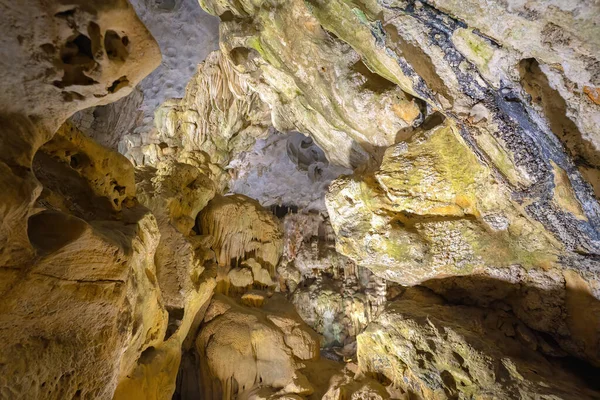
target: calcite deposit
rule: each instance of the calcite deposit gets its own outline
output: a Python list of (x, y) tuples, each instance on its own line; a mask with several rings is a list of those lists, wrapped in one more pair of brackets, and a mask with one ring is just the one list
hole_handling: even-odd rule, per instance
[(0, 399), (219, 399), (223, 400), (494, 399), (599, 399), (600, 337), (600, 5), (593, 1), (487, 0), (132, 0), (86, 1), (0, 1), (0, 285)]

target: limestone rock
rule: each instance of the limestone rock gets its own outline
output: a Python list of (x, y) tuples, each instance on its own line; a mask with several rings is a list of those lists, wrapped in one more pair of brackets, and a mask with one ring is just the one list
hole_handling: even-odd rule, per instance
[[(136, 192), (134, 172), (128, 160), (118, 153), (113, 151), (107, 151), (105, 147), (98, 144), (84, 134), (67, 121), (56, 133), (51, 141), (46, 143), (42, 148), (42, 152), (37, 154), (36, 157), (51, 157), (69, 165), (73, 169), (82, 177), (87, 180), (90, 184), (93, 195), (99, 198), (106, 198), (114, 211), (121, 211), (124, 202), (131, 205)], [(45, 174), (50, 171), (36, 170), (37, 175)], [(34, 168), (37, 163), (34, 158)]]
[(297, 132), (281, 133), (273, 129), (266, 139), (258, 139), (251, 150), (237, 154), (226, 167), (232, 176), (229, 186), (231, 192), (243, 194), (257, 200), (265, 207), (286, 209), (287, 205), (308, 211), (325, 213), (324, 195), (330, 182), (334, 179), (343, 174), (351, 173), (351, 170), (329, 163), (324, 153), (311, 138)]
[(328, 390), (323, 396), (323, 400), (335, 400), (350, 399), (354, 400), (363, 399), (382, 400), (392, 398), (386, 388), (375, 380), (369, 379), (357, 379), (350, 370), (346, 369), (342, 373), (334, 375), (330, 380)]
[(228, 274), (229, 282), (230, 280), (231, 285), (242, 288), (252, 285), (254, 281), (252, 271), (248, 269), (242, 268), (235, 268), (230, 270)]
[(141, 141), (151, 136), (154, 125), (154, 110), (167, 99), (183, 97), (186, 86), (196, 71), (197, 65), (203, 61), (210, 52), (218, 49), (218, 18), (204, 12), (196, 0), (170, 0), (164, 1), (132, 0), (131, 4), (141, 20), (158, 43), (162, 56), (162, 63), (137, 86), (132, 94), (114, 103), (104, 106), (95, 107), (78, 112), (71, 119), (81, 130), (98, 142), (114, 150), (118, 150), (124, 154), (128, 151), (127, 144), (135, 138)]
[(138, 200), (152, 210), (157, 219), (161, 235), (161, 239), (155, 257), (158, 281), (167, 307), (184, 309), (189, 296), (194, 296), (206, 263), (212, 258), (209, 251), (210, 241), (196, 236), (192, 229), (197, 215), (208, 203), (215, 193), (215, 189), (208, 172), (194, 165), (173, 160), (168, 160), (158, 164), (157, 168), (146, 166), (136, 168)]
[[(236, 18), (221, 22), (221, 41), (226, 55), (252, 86), (271, 107), (275, 127), (282, 131), (295, 129), (310, 134), (319, 146), (324, 149), (329, 160), (341, 166), (353, 167), (372, 162), (369, 155), (375, 147), (386, 147), (395, 142), (398, 131), (408, 127), (422, 116), (419, 103), (410, 99), (392, 81), (371, 72), (369, 65), (346, 43), (323, 29), (319, 21), (304, 2), (294, 0), (285, 2), (285, 7), (278, 7), (275, 13), (268, 7), (261, 8), (257, 5), (208, 0), (203, 2), (203, 8), (217, 16), (229, 12), (236, 16), (250, 16), (242, 22)], [(296, 21), (303, 21), (303, 29), (296, 29)]]
[(159, 63), (158, 47), (126, 1), (117, 0), (88, 5), (27, 1), (16, 4), (3, 4), (1, 55), (21, 67), (4, 61), (0, 66), (1, 106), (0, 162), (2, 187), (7, 188), (1, 197), (0, 259), (2, 278), (2, 300), (0, 320), (0, 336), (3, 342), (1, 396), (13, 398), (111, 398), (119, 379), (130, 371), (142, 351), (160, 341), (166, 329), (167, 318), (156, 282), (153, 258), (159, 236), (155, 218), (146, 209), (130, 201), (134, 193), (133, 172), (121, 156), (103, 149), (66, 125), (55, 139), (39, 150), (53, 135), (66, 118), (79, 109), (113, 101), (128, 93), (135, 84)]
[[(19, 2), (19, 7), (12, 7), (5, 1), (3, 5), (3, 20), (0, 26), (3, 36), (1, 48), (2, 59), (13, 61), (3, 63), (0, 72), (1, 107), (4, 115), (20, 114), (27, 110), (27, 114), (40, 122), (51, 134), (74, 112), (91, 106), (110, 103), (128, 94), (136, 84), (160, 63), (160, 53), (157, 45), (128, 2), (124, 0), (112, 0), (98, 4), (84, 5), (78, 4), (66, 5), (59, 1), (41, 2), (34, 0)], [(15, 69), (14, 65), (28, 66)]]
[(273, 286), (273, 281), (269, 272), (267, 269), (263, 268), (259, 262), (252, 258), (242, 261), (242, 265), (250, 268), (252, 272), (253, 282), (265, 286)]
[(195, 224), (195, 219), (199, 212), (205, 207), (215, 194), (214, 184), (210, 178), (210, 172), (195, 165), (184, 162), (180, 162), (173, 160), (168, 160), (158, 164), (156, 168), (148, 167), (138, 168), (137, 184), (139, 201), (159, 215), (164, 214), (172, 225), (185, 235), (189, 235)]
[(123, 139), (126, 155), (137, 165), (154, 165), (160, 160), (175, 157), (182, 151), (194, 151), (204, 153), (208, 158), (214, 172), (224, 174), (224, 169), (230, 161), (232, 153), (250, 149), (257, 137), (266, 136), (268, 125), (268, 113), (257, 94), (249, 91), (246, 83), (233, 69), (229, 60), (223, 58), (219, 51), (210, 54), (202, 64), (188, 85), (183, 99), (166, 101), (155, 113), (156, 132), (154, 137), (137, 144), (135, 136), (129, 135)]
[[(414, 137), (387, 150), (379, 170), (372, 175), (340, 179), (331, 186), (326, 200), (333, 227), (338, 237), (337, 250), (382, 276), (405, 285), (413, 285), (438, 276), (465, 275), (494, 266), (509, 266), (513, 264), (541, 268), (556, 260), (561, 248), (541, 226), (523, 216), (519, 205), (511, 202), (503, 188), (496, 184), (489, 170), (480, 164), (463, 141), (454, 127), (450, 125), (438, 127)], [(483, 216), (500, 214), (506, 220), (507, 230), (496, 233), (487, 232), (490, 219)]]
[[(368, 323), (376, 317), (383, 308), (385, 301), (386, 286), (383, 280), (375, 276), (367, 269), (350, 264), (337, 274), (330, 277), (326, 274), (320, 275), (311, 283), (305, 283), (291, 294), (291, 300), (299, 314), (305, 322), (323, 336), (322, 347), (343, 346), (354, 342), (357, 334), (364, 330)], [(331, 269), (338, 266), (330, 266)]]
[[(269, 386), (275, 389), (281, 389), (280, 394), (307, 394), (313, 391), (299, 370), (302, 366), (295, 357), (312, 358), (318, 355), (318, 345), (310, 331), (299, 319), (288, 311), (285, 315), (275, 310), (282, 309), (282, 299), (271, 299), (260, 309), (243, 307), (224, 297), (217, 295), (212, 302), (207, 315), (212, 316), (201, 329), (195, 346), (204, 362), (201, 368), (203, 382), (204, 398), (232, 398), (238, 393), (251, 390), (257, 385)], [(219, 313), (211, 312), (211, 308), (221, 308)], [(274, 310), (268, 303), (276, 302)], [(217, 304), (226, 302), (226, 308)]]
[(272, 274), (282, 254), (283, 237), (282, 230), (279, 222), (274, 215), (264, 209), (255, 201), (243, 195), (232, 195), (230, 196), (216, 196), (201, 213), (198, 218), (198, 223), (203, 234), (209, 235), (214, 238), (213, 246), (219, 265), (224, 266), (229, 266), (232, 260), (244, 260), (248, 258), (258, 259)]
[[(489, 296), (509, 304), (511, 309), (531, 327), (551, 334), (564, 349), (597, 362), (597, 346), (584, 343), (566, 310), (566, 292), (563, 271), (572, 271), (573, 264), (565, 255), (565, 249), (538, 223), (529, 219), (519, 204), (511, 200), (503, 186), (497, 184), (490, 171), (475, 158), (452, 126), (443, 125), (414, 137), (387, 150), (379, 170), (371, 174), (340, 179), (332, 184), (326, 200), (332, 224), (338, 238), (336, 245), (338, 250), (380, 276), (404, 285), (416, 285), (430, 280), (438, 293), (453, 293), (459, 287), (461, 302), (489, 306), (490, 302), (480, 301), (482, 297)], [(584, 262), (577, 267), (590, 285), (595, 286), (594, 274), (588, 274)], [(576, 346), (570, 339), (571, 334), (578, 338)]]
[(190, 332), (195, 333), (197, 328), (195, 321), (201, 320), (212, 295), (216, 284), (214, 279), (206, 279), (199, 286), (195, 296), (189, 296), (188, 300), (185, 305), (184, 315), (176, 331), (162, 342), (144, 351), (138, 360), (136, 368), (121, 381), (114, 394), (114, 399), (133, 400), (140, 399), (166, 400), (172, 398), (174, 393), (182, 355), (184, 341)]
[[(111, 398), (119, 380), (133, 369), (138, 358), (144, 350), (160, 342), (166, 331), (167, 319), (156, 277), (153, 259), (160, 237), (156, 220), (149, 211), (134, 201), (133, 168), (122, 156), (96, 145), (72, 127), (64, 126), (54, 139), (39, 150), (33, 161), (33, 170), (39, 183), (44, 189), (27, 224), (27, 237), (38, 258), (21, 274), (4, 273), (1, 322), (4, 347), (2, 354), (2, 390), (14, 398), (61, 398), (79, 395), (83, 397)], [(16, 366), (13, 360), (22, 360)]]
[(546, 396), (569, 399), (588, 398), (598, 398), (577, 377), (532, 350), (528, 344), (507, 327), (520, 329), (520, 323), (509, 315), (501, 312), (491, 312), (471, 307), (428, 304), (419, 303), (408, 300), (400, 300), (389, 305), (385, 312), (358, 337), (358, 354), (359, 368), (363, 373), (382, 374), (408, 395), (420, 398), (459, 398), (463, 397), (526, 398), (538, 398)]

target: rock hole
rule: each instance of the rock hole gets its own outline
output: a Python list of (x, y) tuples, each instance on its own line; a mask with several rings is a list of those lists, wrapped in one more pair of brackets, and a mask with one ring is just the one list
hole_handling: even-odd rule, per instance
[(67, 41), (61, 50), (60, 55), (61, 60), (64, 64), (71, 65), (77, 65), (88, 66), (94, 63), (92, 51), (92, 43), (90, 38), (82, 34), (80, 34)]
[(456, 382), (452, 374), (445, 369), (440, 375), (441, 378), (444, 384), (444, 391), (449, 399), (458, 399)]
[(77, 47), (80, 55), (85, 56), (90, 59), (93, 59), (92, 47), (92, 43), (91, 39), (87, 36), (82, 34), (79, 34), (73, 41), (73, 42)]
[(45, 43), (47, 44), (42, 44), (40, 47), (45, 53), (49, 55), (53, 55), (54, 54), (56, 50), (54, 45), (50, 43)]
[(59, 12), (55, 14), (55, 17), (60, 18), (66, 19), (71, 17), (74, 16), (75, 12), (76, 12), (76, 8), (72, 8), (64, 11)]
[(56, 251), (79, 238), (85, 230), (86, 224), (84, 221), (77, 218), (61, 212), (47, 210), (29, 217), (27, 231), (29, 240), (35, 249), (41, 254), (48, 254)]
[(125, 193), (126, 187), (117, 185), (114, 188), (115, 191), (119, 193), (118, 194), (122, 196), (126, 194)]
[(87, 29), (88, 33), (91, 43), (91, 52), (94, 59), (99, 59), (103, 57), (102, 39), (101, 30), (98, 24), (94, 22), (90, 22)]
[(600, 390), (600, 381), (597, 377), (600, 372), (600, 368), (590, 364), (585, 361), (572, 356), (568, 356), (564, 357), (553, 358), (560, 366), (568, 370), (583, 380), (591, 388), (596, 391)]
[(364, 79), (364, 83), (362, 84), (362, 88), (371, 91), (375, 93), (383, 93), (396, 87), (396, 84), (390, 81), (376, 73), (372, 72), (364, 63), (362, 60), (360, 60), (353, 65), (352, 64), (351, 70), (356, 73), (361, 75)]
[(300, 170), (307, 171), (312, 164), (319, 163), (326, 167), (329, 164), (324, 152), (313, 140), (311, 137), (304, 136), (302, 133), (296, 132), (290, 134), (287, 140), (286, 147), (286, 151), (289, 158)]
[(70, 91), (63, 91), (61, 94), (64, 102), (70, 102), (78, 100), (80, 101), (85, 99), (85, 97), (79, 93), (78, 92)]
[(64, 72), (62, 80), (53, 82), (54, 86), (59, 88), (63, 88), (74, 85), (88, 86), (99, 83), (93, 79), (84, 74), (89, 71), (95, 68), (97, 64), (93, 58), (92, 49), (92, 42), (90, 38), (82, 34), (78, 34), (67, 41), (60, 51), (60, 58), (62, 62), (62, 67)]
[(374, 377), (376, 380), (384, 386), (389, 386), (393, 383), (392, 382), (387, 376), (382, 373), (377, 372)]
[(177, 0), (155, 0), (155, 4), (154, 6), (161, 11), (171, 11), (175, 10), (178, 6), (179, 5)]
[(90, 161), (87, 155), (80, 153), (75, 154), (71, 155), (69, 163), (70, 167), (77, 170), (78, 170), (90, 165)]
[(185, 311), (184, 308), (167, 307), (168, 316), (169, 316), (168, 324), (164, 340), (168, 340), (177, 330), (181, 324), (184, 316)]
[(115, 93), (121, 89), (127, 86), (128, 86), (129, 82), (126, 76), (123, 76), (113, 82), (112, 85), (107, 88), (108, 93)]
[(142, 352), (139, 358), (138, 363), (141, 364), (150, 364), (155, 357), (156, 357), (157, 353), (156, 349), (154, 347), (150, 346)]
[(230, 22), (234, 20), (235, 18), (234, 14), (230, 11), (228, 10), (219, 16), (219, 17), (222, 22)]
[(107, 30), (104, 41), (104, 46), (107, 54), (110, 60), (124, 62), (128, 58), (129, 52), (127, 46), (130, 43), (126, 36), (122, 37), (116, 32), (112, 30)]
[(234, 64), (235, 66), (240, 65), (244, 63), (248, 58), (250, 54), (250, 50), (244, 47), (236, 47), (230, 51), (230, 57)]
[(465, 361), (463, 357), (459, 354), (455, 352), (452, 352), (452, 354), (454, 358), (457, 362), (458, 364), (462, 366), (463, 365)]
[(53, 85), (61, 89), (66, 87), (75, 85), (84, 86), (88, 86), (93, 85), (99, 83), (91, 78), (85, 75), (80, 68), (74, 67), (76, 68), (65, 68), (63, 77), (61, 81), (54, 81)]

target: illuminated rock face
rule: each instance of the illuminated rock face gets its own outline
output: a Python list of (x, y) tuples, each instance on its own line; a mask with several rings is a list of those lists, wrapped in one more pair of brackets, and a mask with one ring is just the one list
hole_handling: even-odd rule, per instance
[(167, 315), (162, 305), (152, 260), (159, 238), (156, 220), (145, 208), (136, 204), (133, 170), (125, 158), (94, 143), (72, 127), (66, 126), (55, 133), (64, 120), (78, 109), (113, 101), (129, 93), (134, 85), (158, 64), (160, 55), (155, 42), (126, 1), (111, 1), (88, 5), (75, 3), (25, 1), (18, 4), (2, 2), (2, 58), (15, 64), (2, 63), (0, 67), (1, 107), (0, 139), (2, 176), (0, 254), (2, 291), (0, 329), (2, 343), (0, 391), (5, 398), (110, 398), (121, 377), (129, 372), (144, 349), (161, 341), (166, 329)]
[[(116, 104), (84, 112), (64, 123), (75, 111), (119, 100), (159, 63), (158, 47), (126, 0), (102, 2), (0, 2), (2, 39), (0, 70), (0, 287), (0, 398), (213, 399), (510, 398), (599, 398), (595, 369), (600, 363), (600, 208), (598, 201), (599, 64), (598, 6), (589, 2), (490, 1), (202, 0), (199, 5), (220, 20), (220, 49), (207, 55), (178, 99), (167, 100), (154, 111), (155, 128), (149, 130), (149, 105), (138, 95), (143, 86)], [(146, 21), (159, 21), (160, 13), (188, 9), (188, 0), (137, 1)], [(183, 37), (188, 50), (198, 43)], [(147, 118), (137, 119), (140, 104)], [(208, 47), (194, 55), (203, 59)]]
[(583, 388), (576, 375), (567, 375), (549, 359), (534, 350), (544, 338), (539, 338), (519, 321), (503, 311), (492, 312), (469, 307), (444, 305), (410, 300), (400, 300), (389, 304), (388, 308), (357, 338), (359, 368), (365, 372), (382, 374), (406, 394), (420, 398), (485, 398), (489, 396), (500, 399), (523, 398), (542, 398), (549, 395), (564, 399), (591, 398), (597, 395)]
[(180, 98), (184, 95), (186, 86), (196, 71), (197, 65), (203, 61), (211, 51), (218, 49), (218, 18), (203, 11), (196, 0), (132, 0), (131, 4), (141, 20), (158, 43), (162, 54), (162, 63), (138, 84), (132, 94), (114, 103), (78, 111), (71, 119), (74, 124), (101, 144), (125, 154), (132, 141), (150, 140), (153, 136), (152, 129), (154, 125), (154, 110), (167, 99)]
[[(235, 394), (247, 391), (259, 383), (277, 390), (279, 394), (291, 394), (310, 395), (314, 390), (307, 379), (298, 369), (302, 367), (301, 360), (310, 360), (317, 359), (319, 355), (318, 337), (300, 319), (297, 315), (293, 316), (293, 309), (283, 310), (280, 299), (272, 298), (259, 309), (242, 307), (227, 299), (216, 297), (212, 302), (205, 317), (205, 325), (196, 342), (196, 347), (201, 359), (201, 373), (204, 379), (203, 392), (205, 399), (232, 398)], [(214, 380), (216, 384), (210, 384)]]

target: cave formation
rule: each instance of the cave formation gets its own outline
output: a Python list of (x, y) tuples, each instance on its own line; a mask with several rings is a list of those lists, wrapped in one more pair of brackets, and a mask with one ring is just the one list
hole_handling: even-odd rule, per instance
[(422, 399), (600, 399), (600, 3), (590, 0), (147, 0), (0, 0), (0, 399), (352, 400)]

